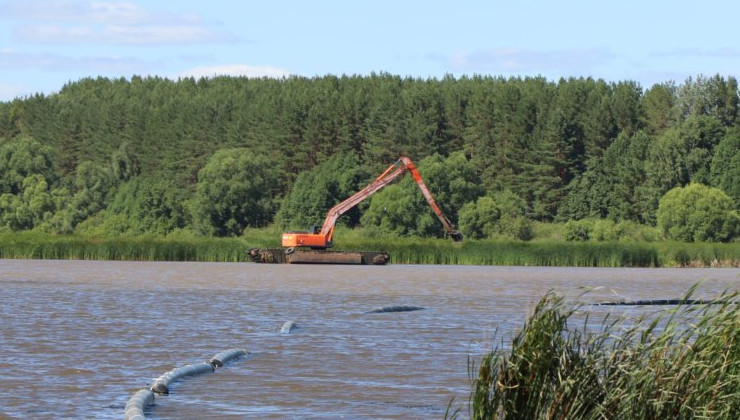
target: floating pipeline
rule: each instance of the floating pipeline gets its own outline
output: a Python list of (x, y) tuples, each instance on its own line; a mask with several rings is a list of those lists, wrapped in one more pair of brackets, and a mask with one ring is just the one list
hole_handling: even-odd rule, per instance
[(125, 420), (146, 420), (144, 413), (146, 407), (154, 403), (155, 393), (165, 395), (169, 395), (169, 387), (171, 383), (184, 377), (209, 372), (214, 372), (216, 368), (220, 368), (227, 362), (249, 354), (249, 350), (239, 349), (230, 349), (216, 354), (207, 362), (192, 364), (174, 369), (156, 378), (149, 388), (139, 390), (131, 397), (125, 407)]
[(253, 262), (260, 263), (293, 264), (333, 264), (356, 265), (386, 265), (390, 260), (390, 256), (387, 252), (373, 251), (341, 251), (315, 250), (292, 248), (267, 248), (263, 249), (257, 248), (253, 248), (246, 251)]
[(285, 322), (281, 328), (280, 333), (285, 335), (290, 334), (291, 334), (294, 329), (297, 328), (297, 324), (294, 321), (290, 320)]
[(365, 312), (365, 314), (383, 313), (400, 312), (405, 312), (423, 310), (427, 308), (415, 306), (401, 305), (398, 306), (391, 306), (379, 307), (373, 310)]
[(644, 300), (622, 301), (603, 302), (591, 304), (593, 306), (658, 306), (681, 305), (706, 305), (724, 303), (728, 303), (723, 301), (696, 299), (648, 299)]
[(174, 369), (166, 373), (155, 379), (150, 389), (157, 394), (168, 395), (169, 393), (169, 387), (171, 383), (184, 377), (214, 371), (214, 367), (211, 363), (205, 362), (188, 365)]
[(125, 420), (145, 420), (144, 410), (149, 405), (153, 404), (154, 400), (154, 392), (149, 389), (142, 389), (138, 391), (130, 398), (125, 407)]
[(214, 368), (218, 368), (222, 367), (225, 363), (243, 356), (249, 355), (249, 351), (242, 349), (230, 349), (217, 354), (212, 358), (211, 358), (209, 362)]

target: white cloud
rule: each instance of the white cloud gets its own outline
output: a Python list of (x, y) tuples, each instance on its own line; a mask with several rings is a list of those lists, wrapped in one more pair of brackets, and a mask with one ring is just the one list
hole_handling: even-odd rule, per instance
[(240, 76), (256, 78), (262, 77), (277, 78), (287, 77), (292, 74), (286, 70), (277, 67), (267, 66), (253, 66), (242, 64), (233, 64), (235, 65), (207, 66), (194, 67), (180, 74), (179, 77), (193, 77), (195, 78), (221, 76)]
[(8, 20), (17, 22), (12, 31), (13, 39), (18, 42), (49, 44), (97, 44), (148, 45), (234, 42), (237, 38), (233, 34), (220, 30), (211, 23), (207, 23), (198, 14), (161, 12), (144, 9), (136, 3), (121, 1), (100, 1), (54, 0), (30, 1), (11, 0), (0, 4), (0, 20)]
[(11, 50), (1, 50), (0, 55), (0, 70), (17, 70), (36, 69), (44, 71), (51, 71), (68, 70), (91, 72), (89, 71), (121, 74), (138, 73), (144, 73), (156, 68), (161, 67), (163, 63), (152, 62), (130, 57), (112, 57), (100, 56), (72, 57), (50, 53), (33, 54), (16, 52)]
[(178, 44), (185, 43), (189, 44), (198, 43), (229, 42), (235, 40), (232, 35), (225, 33), (219, 33), (201, 26), (177, 26), (143, 25), (139, 26), (125, 25), (109, 25), (101, 27), (91, 26), (34, 25), (33, 25), (28, 25), (15, 29), (14, 37), (25, 42), (55, 44), (77, 44), (81, 43), (92, 44), (147, 45)]
[(201, 23), (202, 19), (198, 16), (193, 14), (176, 14), (161, 12), (154, 12), (143, 9), (138, 4), (124, 1), (91, 1), (69, 0), (11, 0), (0, 4), (0, 15), (4, 19), (27, 21), (41, 21), (91, 23), (126, 24), (146, 24), (157, 23), (168, 24)]

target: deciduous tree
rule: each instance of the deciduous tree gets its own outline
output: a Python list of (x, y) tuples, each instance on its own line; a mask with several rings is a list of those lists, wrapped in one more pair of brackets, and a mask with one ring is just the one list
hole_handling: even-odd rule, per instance
[(199, 172), (197, 188), (191, 203), (191, 210), (195, 227), (200, 233), (218, 236), (239, 236), (246, 227), (262, 227), (270, 223), (277, 208), (277, 193), (280, 189), (281, 178), (273, 163), (245, 148), (219, 149)]
[(736, 237), (740, 232), (740, 217), (735, 209), (733, 200), (719, 189), (708, 187), (697, 183), (693, 183), (685, 187), (677, 187), (667, 192), (660, 201), (657, 213), (658, 226), (663, 230), (667, 237), (688, 242), (726, 242)]

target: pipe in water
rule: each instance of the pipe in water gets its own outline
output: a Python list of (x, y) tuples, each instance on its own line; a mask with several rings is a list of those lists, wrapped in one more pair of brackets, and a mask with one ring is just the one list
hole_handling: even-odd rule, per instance
[(280, 331), (281, 334), (291, 334), (292, 331), (296, 328), (297, 328), (297, 324), (293, 320), (289, 320), (284, 323)]
[(229, 361), (244, 356), (249, 355), (249, 350), (234, 348), (236, 349), (230, 349), (219, 353), (215, 355), (211, 358), (209, 363), (215, 368), (219, 368)]
[(379, 307), (370, 311), (364, 313), (368, 314), (377, 313), (402, 312), (415, 311), (427, 309), (423, 307), (403, 305), (399, 305), (397, 306), (391, 306)]
[(145, 420), (144, 410), (149, 405), (153, 404), (154, 400), (154, 392), (149, 389), (142, 389), (138, 391), (130, 398), (125, 407), (125, 420)]
[(171, 370), (156, 379), (155, 380), (150, 388), (153, 392), (165, 395), (169, 394), (169, 385), (173, 382), (184, 377), (214, 371), (214, 367), (211, 363), (203, 362), (202, 363), (192, 364)]

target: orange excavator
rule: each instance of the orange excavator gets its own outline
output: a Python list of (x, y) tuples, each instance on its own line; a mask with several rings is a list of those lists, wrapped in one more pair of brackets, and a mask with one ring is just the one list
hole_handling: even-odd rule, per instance
[(282, 249), (252, 249), (248, 251), (254, 262), (300, 263), (332, 263), (355, 264), (385, 264), (389, 259), (389, 254), (382, 252), (353, 252), (327, 251), (333, 244), (332, 240), (336, 222), (339, 217), (379, 190), (405, 174), (410, 173), (427, 201), (439, 219), (453, 241), (458, 242), (463, 241), (463, 236), (447, 218), (437, 204), (412, 161), (404, 156), (388, 168), (372, 182), (360, 191), (330, 209), (325, 218), (320, 230), (282, 233)]

